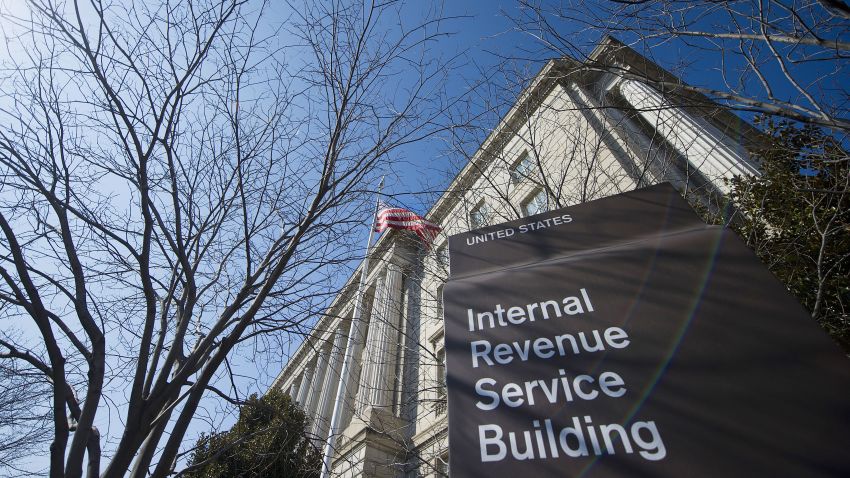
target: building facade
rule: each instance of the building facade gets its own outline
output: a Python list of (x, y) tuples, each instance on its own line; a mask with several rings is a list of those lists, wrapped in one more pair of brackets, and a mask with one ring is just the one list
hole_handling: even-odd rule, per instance
[(441, 293), (450, 271), (447, 249), (448, 235), (587, 201), (664, 181), (669, 181), (696, 206), (714, 210), (729, 187), (726, 180), (736, 175), (758, 175), (758, 168), (748, 152), (759, 146), (759, 134), (741, 119), (698, 95), (676, 90), (681, 81), (614, 39), (605, 38), (585, 61), (562, 59), (549, 61), (427, 214), (428, 219), (443, 226), (444, 232), (430, 249), (422, 248), (414, 236), (393, 231), (382, 235), (373, 248), (363, 301), (362, 334), (351, 341), (352, 366), (346, 377), (340, 377), (361, 269), (352, 277), (273, 383), (294, 398), (312, 419), (311, 433), (319, 445), (327, 439), (336, 393), (342, 379), (349, 380), (341, 418), (341, 431), (335, 442), (332, 472), (333, 476), (444, 476), (448, 474), (447, 414)]

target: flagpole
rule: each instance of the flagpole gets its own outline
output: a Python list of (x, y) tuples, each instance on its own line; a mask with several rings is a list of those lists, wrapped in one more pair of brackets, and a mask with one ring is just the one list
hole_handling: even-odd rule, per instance
[(374, 234), (377, 215), (380, 203), (379, 199), (384, 185), (384, 178), (382, 175), (376, 196), (375, 208), (370, 225), (365, 256), (363, 261), (356, 294), (354, 310), (348, 335), (340, 376), (340, 383), (335, 398), (328, 438), (324, 448), (321, 477), (328, 478), (330, 474), (336, 437), (340, 432), (341, 418), (343, 411), (344, 403), (351, 378), (349, 374), (354, 358), (353, 349), (358, 340), (362, 335), (361, 331), (362, 327), (361, 315), (363, 310), (364, 291), (370, 264), (370, 251)]

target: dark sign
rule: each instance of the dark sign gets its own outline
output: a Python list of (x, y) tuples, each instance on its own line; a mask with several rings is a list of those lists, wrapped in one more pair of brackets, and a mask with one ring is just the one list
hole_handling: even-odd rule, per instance
[(444, 290), (449, 407), (450, 468), (452, 476), (600, 476), (850, 476), (850, 363), (807, 313), (735, 235), (724, 228), (705, 226), (669, 184), (653, 187), (450, 237), (451, 278)]

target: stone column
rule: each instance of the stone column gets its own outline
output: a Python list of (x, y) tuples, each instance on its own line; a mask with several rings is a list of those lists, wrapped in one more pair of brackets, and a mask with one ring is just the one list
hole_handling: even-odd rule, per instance
[(386, 407), (392, 405), (392, 388), (394, 384), (395, 358), (397, 347), (398, 324), (400, 315), (402, 274), (400, 267), (394, 264), (389, 264), (383, 281), (377, 291), (368, 333), (366, 360), (359, 398), (359, 410), (363, 411), (367, 407)]
[(380, 333), (380, 318), (378, 312), (385, 300), (385, 296), (386, 290), (383, 285), (384, 280), (384, 276), (379, 276), (376, 282), (375, 290), (367, 326), (364, 347), (362, 353), (361, 369), (360, 376), (355, 403), (355, 411), (362, 412), (369, 406), (368, 395), (373, 382), (373, 368), (372, 364), (376, 345), (376, 338)]
[[(360, 409), (359, 405), (363, 380), (362, 376), (365, 372), (364, 363), (364, 350), (367, 344), (368, 328), (371, 321), (372, 312), (375, 302), (375, 297), (372, 292), (364, 292), (362, 315), (354, 332), (349, 331), (349, 335), (354, 333), (353, 342), (346, 346), (352, 347), (350, 351), (346, 350), (351, 356), (351, 360), (346, 378), (341, 376), (341, 380), (350, 380), (347, 384), (339, 422), (340, 430), (344, 430), (350, 423), (356, 411)], [(353, 323), (349, 326), (354, 327)]]
[(314, 371), (304, 404), (304, 409), (309, 419), (314, 419), (314, 415), (319, 401), (319, 397), (324, 380), (327, 367), (329, 352), (328, 347), (324, 344), (320, 344), (319, 348)]
[(290, 386), (288, 393), (289, 397), (293, 400), (296, 400), (299, 389), (298, 385), (299, 385), (298, 381), (294, 379)]
[(305, 405), (307, 396), (313, 373), (313, 369), (311, 364), (307, 364), (302, 373), (301, 381), (296, 399), (296, 402), (303, 408)]
[(346, 331), (343, 327), (339, 327), (332, 338), (332, 342), (327, 369), (321, 388), (321, 392), (312, 429), (313, 434), (322, 439), (327, 437), (334, 401), (339, 384), (341, 367), (345, 352), (347, 337)]
[(618, 84), (621, 95), (628, 102), (694, 167), (724, 193), (728, 193), (730, 188), (721, 180), (736, 175), (759, 175), (758, 170), (751, 162), (745, 149), (729, 138), (706, 120), (693, 115), (683, 108), (673, 104), (654, 88), (642, 82), (624, 78)]

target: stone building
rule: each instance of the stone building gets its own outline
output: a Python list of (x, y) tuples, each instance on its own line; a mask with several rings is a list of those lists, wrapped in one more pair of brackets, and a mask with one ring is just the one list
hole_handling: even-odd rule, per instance
[[(669, 180), (698, 207), (716, 208), (716, 200), (730, 189), (724, 181), (734, 175), (759, 174), (748, 152), (758, 145), (759, 134), (742, 120), (699, 95), (678, 90), (680, 80), (614, 39), (605, 38), (584, 62), (566, 58), (548, 61), (426, 216), (445, 229), (432, 248), (426, 250), (410, 235), (395, 231), (382, 235), (373, 248), (362, 317), (364, 335), (352, 340), (353, 365), (333, 461), (333, 476), (442, 476), (448, 473), (447, 410), (445, 385), (441, 291), (450, 269), (446, 245), (448, 235)], [(312, 433), (318, 443), (327, 438), (361, 270), (357, 270), (272, 385), (288, 392), (313, 418)]]

